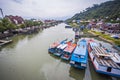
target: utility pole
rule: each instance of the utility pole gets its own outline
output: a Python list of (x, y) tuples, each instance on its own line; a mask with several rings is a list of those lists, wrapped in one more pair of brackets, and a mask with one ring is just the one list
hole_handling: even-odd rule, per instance
[(1, 13), (2, 17), (3, 19), (4, 17), (4, 15), (2, 9), (0, 8)]

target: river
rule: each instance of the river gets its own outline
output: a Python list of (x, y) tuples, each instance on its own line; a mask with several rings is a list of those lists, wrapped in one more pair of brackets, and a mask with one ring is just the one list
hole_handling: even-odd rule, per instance
[[(108, 76), (96, 73), (91, 62), (89, 61), (88, 69), (84, 70), (77, 69), (70, 66), (69, 63), (69, 62), (62, 61), (61, 59), (49, 54), (48, 51), (49, 45), (54, 42), (56, 41), (60, 41), (66, 38), (73, 39), (74, 37), (74, 31), (73, 33), (72, 29), (65, 29), (65, 24), (64, 23), (57, 25), (57, 26), (42, 30), (39, 33), (30, 35), (18, 35), (13, 37), (13, 43), (11, 43), (7, 45), (0, 49), (0, 80), (113, 80), (117, 80), (116, 78), (112, 78)], [(96, 41), (101, 42), (109, 47), (113, 47), (110, 44), (105, 42), (96, 40)]]

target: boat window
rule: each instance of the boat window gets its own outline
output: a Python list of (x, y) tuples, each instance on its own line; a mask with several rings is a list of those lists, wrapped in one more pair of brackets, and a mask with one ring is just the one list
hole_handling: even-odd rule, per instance
[(112, 59), (109, 57), (104, 57), (104, 59)]
[(77, 62), (74, 63), (77, 65), (81, 65), (81, 63)]
[(100, 58), (104, 59), (105, 57), (104, 56), (100, 56)]
[(79, 56), (75, 54), (74, 56), (77, 57)]
[(87, 67), (86, 66), (86, 64), (82, 63), (81, 62), (81, 66)]
[(84, 58), (84, 56), (81, 56), (81, 58)]
[(68, 51), (67, 53), (66, 51), (65, 54), (69, 55)]
[(118, 63), (116, 64), (120, 66), (120, 63)]
[(113, 68), (109, 67), (107, 68), (107, 72), (111, 72), (111, 69)]

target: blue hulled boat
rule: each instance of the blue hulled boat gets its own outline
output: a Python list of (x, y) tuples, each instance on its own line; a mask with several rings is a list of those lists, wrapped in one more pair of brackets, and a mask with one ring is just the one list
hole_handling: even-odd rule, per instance
[(66, 43), (69, 45), (64, 49), (62, 56), (60, 57), (65, 60), (70, 60), (70, 58), (72, 54), (72, 53), (76, 47), (76, 44), (71, 42)]
[(60, 42), (55, 42), (52, 44), (50, 46), (48, 50), (49, 53), (55, 53), (57, 48), (60, 44), (63, 44), (68, 40), (66, 39)]
[(66, 28), (72, 28), (72, 27), (68, 25), (66, 26), (64, 27)]
[(93, 40), (89, 40), (88, 43), (88, 48), (89, 56), (91, 60), (96, 71), (97, 72), (103, 74), (110, 75), (111, 76), (120, 77), (120, 55), (117, 53), (106, 51), (107, 50), (102, 47), (103, 46), (99, 46), (99, 44), (98, 44)]
[(56, 50), (57, 46), (61, 43), (57, 42), (53, 42), (55, 43), (51, 44), (48, 50), (49, 53), (53, 53), (57, 51)]
[(59, 56), (61, 56), (63, 52), (63, 51), (67, 46), (66, 42), (67, 44), (67, 38), (66, 40), (62, 41), (58, 47), (57, 45), (56, 52), (55, 50), (54, 55)]
[(70, 60), (70, 65), (76, 67), (76, 68), (85, 69), (87, 65), (88, 54), (87, 47), (87, 41), (84, 39), (83, 39), (77, 43), (77, 46), (75, 50), (74, 50)]

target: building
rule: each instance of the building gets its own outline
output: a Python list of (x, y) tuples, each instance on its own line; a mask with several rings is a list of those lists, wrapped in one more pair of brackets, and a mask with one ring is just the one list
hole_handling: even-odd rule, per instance
[(104, 31), (108, 31), (106, 32), (113, 33), (120, 34), (120, 24), (118, 23), (108, 23), (101, 25), (101, 29)]
[(15, 16), (9, 15), (10, 16), (5, 16), (5, 18), (7, 18), (13, 23), (17, 25), (22, 24), (24, 24), (24, 19), (23, 18), (19, 16)]

